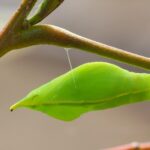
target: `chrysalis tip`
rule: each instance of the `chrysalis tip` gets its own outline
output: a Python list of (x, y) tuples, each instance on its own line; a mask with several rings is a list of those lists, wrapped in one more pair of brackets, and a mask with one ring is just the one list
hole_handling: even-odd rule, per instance
[(15, 110), (17, 108), (17, 104), (15, 104), (13, 105), (9, 108), (11, 112)]
[(10, 109), (11, 113), (14, 109)]
[(10, 108), (9, 108), (11, 112), (15, 110), (14, 109), (12, 105)]

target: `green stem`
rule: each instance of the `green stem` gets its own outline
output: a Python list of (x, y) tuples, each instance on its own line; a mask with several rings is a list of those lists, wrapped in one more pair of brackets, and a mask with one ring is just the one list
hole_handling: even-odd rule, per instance
[(43, 0), (39, 6), (36, 13), (28, 20), (31, 25), (34, 25), (40, 22), (45, 18), (51, 13), (59, 6), (61, 5), (64, 0)]
[(0, 55), (2, 55), (8, 51), (14, 49), (22, 48), (28, 46), (42, 44), (46, 44), (55, 45), (63, 47), (74, 48), (80, 49), (85, 51), (95, 53), (99, 55), (117, 60), (123, 62), (146, 69), (150, 70), (150, 58), (142, 56), (132, 53), (113, 47), (94, 41), (83, 37), (73, 33), (61, 28), (51, 25), (37, 25), (32, 27), (27, 30), (17, 33), (19, 34), (14, 35), (13, 40), (9, 43), (9, 47), (6, 47), (4, 51)]

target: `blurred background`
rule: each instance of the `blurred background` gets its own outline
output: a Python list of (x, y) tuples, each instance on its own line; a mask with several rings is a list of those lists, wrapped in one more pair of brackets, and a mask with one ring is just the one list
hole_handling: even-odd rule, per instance
[[(12, 113), (9, 110), (9, 106), (26, 95), (28, 92), (37, 87), (66, 72), (70, 69), (64, 48), (62, 48), (53, 46), (43, 45), (41, 46), (35, 46), (14, 51), (7, 54), (0, 59), (0, 128), (0, 150), (51, 150), (101, 150), (105, 148), (136, 141), (141, 142), (145, 142), (150, 141), (150, 102), (144, 102), (108, 110), (87, 113), (77, 120), (68, 123), (57, 120), (47, 116), (39, 112), (23, 109), (18, 110)], [(143, 55), (149, 57), (150, 55), (150, 1), (148, 0), (70, 0), (66, 0), (59, 8), (43, 21), (43, 23), (50, 23), (64, 28), (81, 35), (110, 45)], [(94, 61), (105, 61), (113, 63), (132, 71), (147, 72), (141, 69), (111, 60), (103, 58), (94, 54), (88, 53), (76, 49), (72, 49), (69, 51), (73, 67), (77, 66), (84, 63)], [(12, 14), (18, 7), (21, 0), (0, 0), (0, 27), (2, 28), (9, 19)]]

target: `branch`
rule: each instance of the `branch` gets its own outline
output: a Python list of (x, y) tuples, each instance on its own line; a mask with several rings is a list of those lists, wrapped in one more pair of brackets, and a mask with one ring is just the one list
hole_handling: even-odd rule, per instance
[(108, 149), (104, 149), (107, 150), (150, 150), (150, 143), (141, 143), (143, 144), (136, 143), (132, 143), (132, 144), (121, 146)]
[(0, 56), (2, 56), (9, 51), (13, 50), (14, 49), (22, 48), (34, 45), (43, 44), (50, 44), (59, 46), (63, 47), (74, 48), (80, 49), (85, 51), (90, 52), (120, 61), (146, 69), (150, 70), (150, 58), (142, 56), (132, 53), (113, 47), (94, 41), (75, 34), (68, 31), (64, 29), (51, 25), (31, 25), (37, 23), (43, 19), (60, 5), (63, 1), (64, 0), (43, 0), (43, 2), (42, 2), (39, 10), (31, 19), (27, 20), (27, 17), (37, 0), (23, 0), (21, 5), (12, 18), (1, 33), (0, 34)]
[(27, 16), (28, 16), (34, 5), (37, 1), (38, 0), (23, 0), (19, 8), (18, 9), (11, 18), (9, 22), (7, 24), (3, 30), (3, 34), (5, 34), (6, 36), (6, 34), (11, 32), (12, 31), (19, 30), (22, 26)]
[(10, 50), (15, 49), (21, 48), (33, 45), (44, 44), (56, 45), (58, 46), (72, 48), (76, 48), (89, 52), (95, 53), (102, 56), (114, 59), (120, 61), (146, 69), (150, 70), (150, 58), (149, 58), (132, 53), (113, 47), (94, 41), (75, 34), (64, 29), (51, 25), (35, 25), (37, 26), (33, 26), (27, 30), (25, 30), (21, 32), (16, 33), (13, 38), (8, 45), (8, 47), (5, 47), (2, 52), (2, 49), (0, 52), (0, 56), (1, 56)]
[(5, 26), (3, 30), (0, 33), (0, 49), (1, 49), (5, 46), (3, 45), (7, 45), (7, 43), (11, 37), (15, 32), (16, 31), (21, 30), (25, 24), (24, 24), (26, 21), (25, 22), (26, 18), (32, 9), (37, 0), (22, 0), (22, 2), (20, 6), (16, 12), (14, 14), (9, 21)]

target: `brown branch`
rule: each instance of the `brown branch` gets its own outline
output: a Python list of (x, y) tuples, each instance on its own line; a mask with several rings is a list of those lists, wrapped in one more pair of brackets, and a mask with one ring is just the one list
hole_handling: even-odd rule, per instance
[[(82, 50), (89, 52), (95, 53), (99, 55), (120, 61), (146, 69), (150, 70), (150, 58), (142, 56), (132, 53), (113, 47), (104, 44), (91, 40), (70, 32), (64, 29), (55, 26), (49, 25), (36, 25), (32, 26), (28, 25), (27, 17), (37, 0), (23, 0), (20, 7), (19, 8), (9, 22), (4, 29), (0, 34), (0, 56), (2, 56), (9, 51), (16, 49), (39, 44), (50, 44), (64, 47), (81, 49)], [(42, 19), (46, 16), (52, 11), (59, 5), (61, 4), (63, 0), (51, 0), (51, 4), (49, 0), (44, 0), (42, 4), (41, 10), (40, 8), (39, 14), (35, 15), (37, 19), (34, 20), (39, 22), (38, 18), (39, 20), (40, 14)], [(46, 11), (45, 14), (43, 9), (43, 7), (44, 9), (45, 7)], [(45, 5), (45, 4), (49, 4), (50, 5)]]
[(140, 143), (142, 144), (138, 143), (131, 143), (133, 144), (123, 145), (125, 146), (120, 146), (112, 148), (106, 149), (104, 150), (150, 150), (150, 143)]
[(22, 2), (20, 6), (14, 14), (9, 21), (5, 26), (2, 33), (1, 32), (1, 37), (2, 39), (2, 34), (5, 35), (11, 32), (17, 30), (21, 30), (19, 29), (23, 27), (22, 26), (26, 18), (32, 9), (37, 0), (22, 0)]
[(8, 44), (9, 40), (11, 40), (12, 35), (14, 35), (16, 31), (18, 31), (22, 29), (25, 24), (24, 25), (26, 18), (32, 9), (37, 0), (22, 0), (22, 2), (20, 6), (8, 22), (0, 33), (0, 49), (3, 49), (4, 46)]
[(113, 47), (94, 41), (75, 34), (64, 29), (55, 26), (49, 25), (36, 25), (38, 26), (33, 26), (27, 30), (22, 31), (15, 34), (12, 39), (3, 50), (0, 51), (0, 56), (1, 56), (10, 50), (15, 49), (21, 48), (33, 45), (44, 44), (57, 45), (57, 46), (80, 49), (85, 51), (95, 53), (99, 55), (117, 60), (126, 63), (140, 67), (150, 70), (150, 58), (142, 56), (132, 53)]

